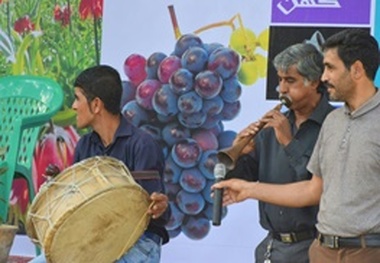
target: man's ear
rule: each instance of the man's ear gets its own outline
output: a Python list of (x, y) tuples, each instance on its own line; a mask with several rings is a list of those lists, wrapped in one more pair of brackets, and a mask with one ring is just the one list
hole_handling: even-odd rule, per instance
[(104, 108), (104, 104), (102, 100), (98, 97), (96, 97), (92, 100), (91, 105), (92, 105), (92, 109), (93, 113), (98, 113)]
[(350, 71), (353, 78), (354, 79), (358, 79), (363, 76), (363, 75), (365, 72), (364, 67), (361, 61), (357, 60), (351, 66)]
[(312, 80), (314, 81), (309, 81), (309, 85), (312, 89), (317, 90), (319, 86), (321, 81), (319, 80)]

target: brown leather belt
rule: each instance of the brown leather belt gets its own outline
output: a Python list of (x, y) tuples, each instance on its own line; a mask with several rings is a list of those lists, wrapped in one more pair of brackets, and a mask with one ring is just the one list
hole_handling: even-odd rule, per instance
[(380, 234), (370, 234), (364, 235), (357, 237), (342, 237), (330, 235), (326, 235), (319, 233), (318, 234), (317, 239), (320, 243), (322, 246), (327, 247), (332, 249), (343, 248), (358, 248), (375, 247), (380, 248)]
[(273, 238), (280, 241), (284, 243), (293, 243), (300, 242), (305, 240), (314, 239), (316, 236), (316, 230), (305, 230), (307, 231), (291, 232), (287, 233), (273, 232), (270, 233)]

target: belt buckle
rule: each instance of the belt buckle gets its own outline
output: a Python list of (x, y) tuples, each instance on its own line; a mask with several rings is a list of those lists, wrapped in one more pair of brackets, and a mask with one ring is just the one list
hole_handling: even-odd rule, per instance
[(292, 243), (293, 241), (293, 237), (291, 233), (280, 233), (279, 236), (280, 234), (280, 238), (283, 243)]
[(323, 235), (322, 245), (324, 246), (332, 249), (339, 248), (339, 237), (335, 236), (327, 236)]

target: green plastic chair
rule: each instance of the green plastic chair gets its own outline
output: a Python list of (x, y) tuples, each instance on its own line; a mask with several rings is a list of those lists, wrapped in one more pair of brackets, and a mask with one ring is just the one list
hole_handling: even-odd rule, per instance
[(41, 128), (62, 107), (64, 95), (61, 86), (53, 80), (48, 78), (37, 76), (19, 75), (21, 76), (10, 76), (0, 78), (0, 200), (0, 219), (6, 221), (8, 217), (9, 201), (13, 180), (16, 177), (21, 177), (27, 180), (29, 196), (31, 202), (35, 196), (35, 190), (32, 177), (32, 165), (33, 155)]

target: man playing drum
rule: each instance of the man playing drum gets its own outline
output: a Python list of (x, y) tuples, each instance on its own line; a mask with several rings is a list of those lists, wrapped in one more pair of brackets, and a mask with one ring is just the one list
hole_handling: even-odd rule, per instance
[[(150, 198), (153, 203), (148, 212), (152, 217), (146, 230), (131, 249), (120, 258), (116, 263), (160, 262), (161, 246), (169, 241), (168, 233), (164, 227), (170, 216), (170, 212), (168, 208), (168, 199), (164, 193), (164, 186), (162, 178), (165, 164), (163, 151), (151, 136), (128, 122), (120, 113), (120, 101), (122, 93), (122, 83), (119, 73), (111, 67), (103, 65), (85, 69), (77, 78), (74, 84), (75, 99), (72, 106), (77, 113), (77, 125), (79, 129), (91, 127), (92, 131), (82, 137), (76, 147), (74, 162), (77, 163), (85, 159), (96, 156), (110, 156), (121, 161), (132, 171), (155, 170), (160, 174), (160, 180), (139, 180), (138, 183), (150, 194)], [(34, 262), (47, 262), (43, 254), (30, 261)], [(83, 238), (78, 235), (78, 239)]]

